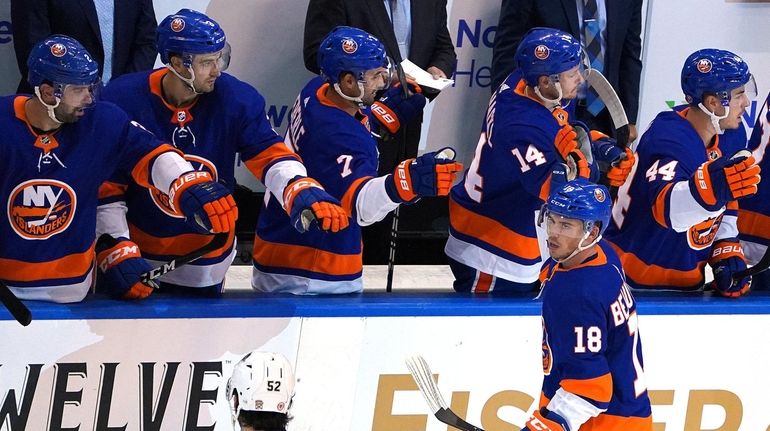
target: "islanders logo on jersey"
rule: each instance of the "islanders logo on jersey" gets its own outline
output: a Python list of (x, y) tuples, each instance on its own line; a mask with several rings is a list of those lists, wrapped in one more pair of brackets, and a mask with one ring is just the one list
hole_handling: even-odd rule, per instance
[(553, 356), (551, 348), (549, 342), (548, 335), (544, 320), (541, 315), (542, 332), (542, 362), (543, 372), (546, 376), (550, 375), (552, 369), (553, 363)]
[(75, 214), (77, 203), (77, 197), (73, 188), (64, 182), (50, 179), (36, 179), (23, 182), (15, 187), (9, 196), (7, 212), (9, 221), (13, 229), (20, 237), (30, 240), (45, 240), (66, 230), (70, 225)]
[(170, 26), (171, 30), (175, 32), (181, 32), (185, 27), (185, 21), (181, 18), (176, 18), (171, 21)]
[(52, 54), (56, 57), (62, 57), (66, 54), (67, 50), (66, 46), (60, 43), (56, 43), (52, 45), (51, 44), (50, 50)]
[(549, 48), (545, 45), (538, 45), (534, 50), (534, 54), (536, 58), (540, 60), (544, 60), (548, 58), (550, 54), (550, 52)]
[(347, 54), (352, 54), (356, 52), (358, 48), (358, 45), (356, 41), (352, 39), (348, 38), (345, 38), (341, 43), (343, 52)]
[(723, 214), (722, 214), (715, 218), (711, 218), (696, 224), (689, 229), (687, 233), (688, 244), (692, 250), (702, 250), (711, 246), (711, 245), (714, 240), (722, 220)]
[[(147, 190), (152, 200), (161, 211), (167, 215), (176, 218), (184, 218), (184, 215), (179, 211), (174, 209), (170, 203), (168, 194), (161, 191), (154, 187), (152, 187)], [(217, 181), (218, 177), (218, 173), (216, 167), (212, 162), (205, 158), (195, 155), (186, 154), (184, 157), (197, 171), (206, 171), (210, 173), (214, 181)]]
[(712, 69), (712, 64), (710, 60), (708, 59), (702, 59), (698, 61), (697, 66), (696, 66), (698, 71), (702, 73), (709, 73)]

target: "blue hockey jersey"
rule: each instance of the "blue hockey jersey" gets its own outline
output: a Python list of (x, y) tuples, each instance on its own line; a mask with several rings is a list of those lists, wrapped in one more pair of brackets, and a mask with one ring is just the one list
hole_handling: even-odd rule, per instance
[[(122, 76), (110, 82), (103, 94), (104, 99), (114, 102), (150, 131), (167, 140), (185, 153), (185, 157), (196, 169), (209, 171), (213, 177), (232, 191), (235, 185), (234, 170), (237, 154), (252, 173), (270, 188), (278, 188), (280, 193), (290, 177), (306, 174), (296, 154), (292, 153), (271, 126), (265, 112), (265, 100), (253, 87), (225, 73), (218, 77), (213, 92), (198, 96), (189, 106), (175, 107), (166, 102), (162, 94), (161, 82), (169, 70), (165, 68), (152, 71), (140, 72)], [(144, 257), (153, 262), (163, 262), (197, 249), (209, 241), (211, 237), (197, 233), (179, 212), (175, 212), (169, 205), (167, 195), (157, 189), (149, 191), (138, 186), (125, 177), (113, 177), (102, 189), (102, 204), (124, 199), (128, 209), (127, 218), (131, 239), (139, 245)], [(223, 280), (234, 253), (234, 231), (225, 246), (188, 265), (164, 276), (161, 280), (186, 286), (199, 287), (214, 285)], [(277, 165), (284, 170), (281, 181), (266, 181), (267, 172)]]
[(550, 176), (557, 163), (564, 163), (554, 145), (554, 138), (561, 127), (568, 122), (567, 113), (558, 121), (551, 112), (536, 99), (525, 93), (526, 84), (514, 73), (509, 76), (490, 99), (482, 131), (473, 160), (462, 181), (452, 188), (449, 199), (450, 235), (444, 251), (450, 258), (483, 272), (517, 283), (530, 283), (536, 281), (542, 262), (535, 224), (535, 214), (547, 197), (550, 187)]
[(65, 124), (52, 133), (37, 133), (29, 123), (24, 108), (29, 96), (0, 97), (0, 119), (3, 138), (0, 142), (0, 193), (2, 197), (4, 216), (0, 217), (0, 277), (20, 298), (65, 302), (82, 301), (91, 285), (93, 278), (97, 199), (100, 185), (116, 171), (145, 187), (151, 186), (150, 174), (154, 157), (166, 151), (176, 151), (129, 119), (123, 111), (109, 103), (97, 102), (75, 123)]
[(540, 406), (554, 410), (559, 405), (579, 403), (582, 411), (590, 410), (594, 415), (579, 430), (626, 431), (652, 431), (651, 409), (644, 376), (642, 350), (635, 300), (625, 282), (621, 265), (617, 256), (606, 242), (600, 241), (595, 254), (577, 266), (566, 269), (549, 258), (543, 269), (542, 312), (543, 337), (542, 341), (544, 378)]
[[(254, 242), (253, 259), (254, 266), (252, 284), (255, 289), (262, 291), (281, 291), (295, 293), (337, 293), (356, 292), (362, 290), (362, 246), (360, 225), (353, 222), (344, 231), (329, 233), (314, 229), (300, 235), (291, 225), (288, 217), (273, 195), (260, 214)], [(353, 116), (339, 108), (325, 95), (329, 86), (319, 77), (312, 80), (303, 88), (292, 109), (286, 140), (303, 159), (309, 176), (316, 178), (330, 195), (338, 199), (354, 221), (358, 218), (356, 201), (361, 188), (377, 175), (378, 157), (376, 139), (370, 134), (366, 107)]]
[(704, 284), (704, 269), (711, 252), (711, 246), (716, 239), (737, 236), (736, 222), (737, 203), (733, 201), (724, 208), (714, 211), (705, 210), (692, 199), (671, 199), (672, 190), (690, 193), (687, 182), (704, 162), (724, 156), (729, 157), (742, 148), (739, 139), (723, 139), (718, 135), (707, 149), (697, 132), (685, 118), (688, 107), (678, 107), (673, 110), (659, 113), (641, 138), (636, 150), (636, 162), (625, 184), (619, 188), (617, 201), (613, 207), (613, 219), (604, 237), (613, 244), (623, 264), (629, 285), (635, 288), (689, 290), (699, 289)]

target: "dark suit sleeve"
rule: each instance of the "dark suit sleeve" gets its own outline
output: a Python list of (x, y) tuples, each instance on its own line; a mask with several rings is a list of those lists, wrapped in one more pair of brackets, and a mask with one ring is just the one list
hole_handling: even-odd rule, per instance
[(642, 0), (634, 0), (630, 2), (631, 14), (631, 19), (624, 41), (621, 55), (619, 75), (619, 96), (625, 108), (629, 123), (636, 124), (638, 114), (639, 102), (640, 80), (642, 65), (640, 57), (641, 55), (641, 32), (642, 10)]
[(40, 41), (51, 34), (51, 30), (48, 17), (48, 8), (46, 0), (11, 0), (11, 10), (12, 28), (14, 48), (18, 67), (21, 74), (21, 83), (19, 89), (27, 88), (26, 82), (27, 72), (27, 59), (32, 48)]
[(155, 44), (155, 36), (157, 24), (152, 0), (141, 0), (141, 5), (135, 29), (135, 35), (131, 50), (131, 59), (129, 63), (127, 72), (132, 72), (148, 70), (153, 68), (157, 54), (157, 50)]
[(429, 63), (430, 66), (435, 66), (444, 72), (447, 77), (451, 77), (455, 70), (456, 64), (456, 55), (453, 44), (447, 26), (447, 19), (446, 0), (438, 0), (436, 4), (435, 14), (436, 18), (437, 32), (435, 36), (435, 48)]
[(502, 0), (500, 16), (494, 41), (491, 67), (492, 81), (492, 91), (495, 91), (498, 87), (515, 68), (514, 55), (522, 36), (531, 28), (535, 26), (535, 7), (534, 0)]
[(347, 24), (347, 18), (343, 2), (339, 0), (310, 0), (307, 11), (304, 31), (303, 52), (304, 61), (306, 69), (316, 74), (320, 74), (320, 70), (317, 63), (317, 53), (321, 42), (328, 33), (337, 26)]

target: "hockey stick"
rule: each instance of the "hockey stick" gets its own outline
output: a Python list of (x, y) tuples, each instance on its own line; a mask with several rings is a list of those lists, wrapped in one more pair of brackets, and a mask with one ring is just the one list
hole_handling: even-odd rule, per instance
[(733, 285), (736, 285), (742, 278), (752, 276), (762, 272), (766, 270), (770, 267), (770, 246), (760, 260), (756, 264), (749, 268), (747, 268), (738, 272), (733, 275)]
[[(608, 81), (597, 69), (591, 69), (586, 79), (591, 86), (608, 109), (615, 131), (615, 138), (618, 146), (623, 149), (627, 148), (629, 136), (629, 122), (623, 106), (617, 94)], [(618, 188), (614, 186), (610, 186), (610, 195), (614, 201), (617, 196)]]
[(433, 379), (433, 375), (425, 359), (420, 354), (406, 359), (406, 364), (412, 376), (430, 409), (438, 420), (457, 429), (464, 431), (484, 431), (484, 430), (466, 422), (452, 411), (444, 400), (438, 388), (436, 383)]
[(15, 319), (23, 326), (28, 326), (32, 319), (31, 311), (18, 299), (4, 282), (0, 281), (0, 301)]

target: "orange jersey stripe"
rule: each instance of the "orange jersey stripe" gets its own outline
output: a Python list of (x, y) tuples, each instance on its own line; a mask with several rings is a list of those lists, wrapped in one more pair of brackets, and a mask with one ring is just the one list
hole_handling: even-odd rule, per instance
[(253, 259), (260, 265), (270, 267), (295, 269), (341, 276), (355, 274), (362, 271), (362, 254), (342, 255), (306, 246), (283, 244), (266, 241), (255, 235), (253, 250)]
[(656, 265), (648, 265), (632, 253), (626, 253), (613, 243), (608, 241), (618, 255), (622, 263), (625, 272), (627, 276), (637, 283), (652, 286), (658, 285), (691, 288), (703, 284), (704, 279), (703, 272), (706, 262), (700, 262), (697, 268), (690, 270), (679, 270), (667, 268)]
[(657, 196), (654, 204), (652, 210), (655, 221), (663, 227), (665, 228), (669, 228), (666, 219), (665, 214), (665, 210), (668, 204), (669, 190), (673, 187), (673, 183), (670, 183), (661, 190)]
[(525, 259), (540, 259), (540, 252), (537, 240), (514, 232), (497, 221), (482, 215), (477, 214), (465, 208), (450, 198), (449, 203), (450, 222), (453, 229), (465, 235), (476, 238), (518, 257)]
[(770, 216), (743, 209), (739, 209), (737, 223), (739, 232), (756, 237), (770, 240), (770, 229), (767, 228), (770, 226)]
[[(191, 233), (170, 237), (157, 237), (143, 231), (134, 225), (129, 225), (129, 229), (131, 240), (138, 244), (142, 253), (165, 256), (182, 256), (200, 248), (212, 240), (212, 235)], [(234, 239), (234, 231), (231, 231), (224, 246), (203, 256), (203, 258), (211, 258), (218, 257), (226, 253), (233, 243)]]
[(354, 181), (345, 193), (341, 200), (341, 206), (345, 209), (348, 214), (353, 215), (353, 209), (355, 205), (354, 198), (356, 196), (356, 192), (362, 187), (363, 183), (374, 177), (369, 176), (365, 176)]
[(477, 280), (473, 289), (474, 293), (489, 293), (493, 279), (494, 278), (490, 274), (479, 271)]
[(94, 243), (87, 250), (81, 253), (74, 253), (51, 261), (36, 263), (11, 259), (0, 258), (0, 279), (11, 282), (26, 282), (52, 279), (50, 280), (80, 277), (90, 271), (95, 257), (94, 250)]
[(565, 379), (560, 382), (561, 387), (568, 392), (600, 402), (609, 402), (612, 397), (612, 387), (613, 383), (611, 374), (608, 373), (598, 377), (589, 379)]
[(248, 160), (244, 161), (244, 164), (255, 177), (264, 182), (264, 171), (265, 167), (275, 160), (283, 158), (290, 158), (301, 162), (301, 158), (289, 149), (284, 142), (277, 142), (261, 152), (260, 152), (254, 157)]
[(102, 199), (111, 197), (120, 196), (124, 195), (127, 189), (126, 185), (108, 181), (105, 181), (99, 188), (98, 195), (99, 199)]
[(142, 158), (131, 171), (131, 176), (138, 185), (148, 188), (151, 186), (150, 181), (151, 176), (150, 169), (151, 161), (156, 157), (164, 152), (173, 151), (183, 157), (183, 153), (172, 146), (168, 144), (161, 144), (143, 157)]
[(579, 431), (653, 431), (653, 422), (651, 416), (643, 417), (638, 417), (634, 416), (628, 417), (605, 414), (604, 413), (590, 419), (580, 427)]

